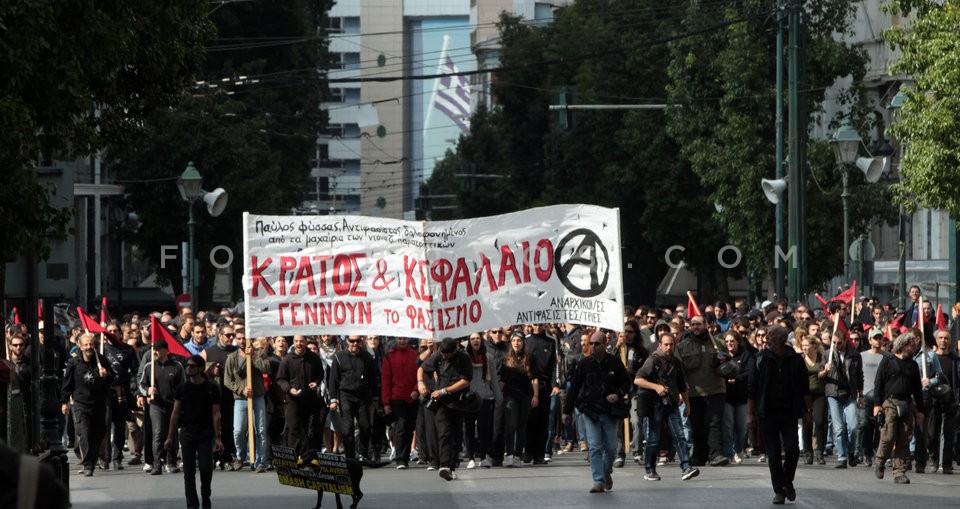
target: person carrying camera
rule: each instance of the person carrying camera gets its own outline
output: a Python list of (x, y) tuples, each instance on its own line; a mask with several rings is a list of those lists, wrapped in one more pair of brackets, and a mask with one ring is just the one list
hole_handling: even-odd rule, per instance
[[(672, 436), (678, 452), (682, 471), (681, 480), (688, 480), (699, 475), (699, 469), (691, 465), (681, 419), (680, 405), (687, 402), (687, 387), (681, 362), (673, 354), (676, 341), (672, 334), (666, 333), (659, 337), (659, 347), (643, 364), (636, 374), (634, 383), (643, 390), (640, 396), (640, 404), (649, 405), (646, 412), (649, 418), (644, 459), (645, 474), (644, 479), (657, 482), (661, 478), (656, 471), (656, 463), (662, 425), (666, 421), (668, 430)], [(683, 417), (689, 417), (690, 405), (684, 405)]]
[(876, 453), (875, 474), (878, 479), (883, 479), (886, 459), (893, 457), (894, 482), (898, 484), (909, 484), (909, 478), (905, 475), (911, 466), (909, 444), (914, 432), (915, 424), (922, 429), (924, 416), (923, 412), (924, 406), (920, 369), (913, 360), (913, 356), (919, 342), (913, 333), (908, 332), (897, 337), (892, 344), (892, 355), (882, 359), (878, 368), (874, 385), (875, 403), (872, 416), (884, 415), (880, 435), (880, 443)]
[(462, 422), (460, 413), (450, 408), (448, 403), (459, 397), (461, 392), (469, 390), (473, 369), (469, 356), (458, 348), (458, 342), (453, 338), (448, 337), (442, 339), (438, 350), (423, 362), (418, 370), (417, 379), (418, 390), (422, 398), (430, 397), (425, 406), (435, 413), (435, 420), (439, 449), (439, 476), (448, 481), (457, 479), (456, 469), (460, 450), (460, 431)]

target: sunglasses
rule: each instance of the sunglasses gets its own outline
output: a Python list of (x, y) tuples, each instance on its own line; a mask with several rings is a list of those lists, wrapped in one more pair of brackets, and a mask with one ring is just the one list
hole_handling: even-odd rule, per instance
[(236, 336), (236, 334), (234, 333), (224, 333), (223, 336), (229, 338), (235, 338)]
[(599, 342), (590, 342), (589, 344), (592, 346), (599, 346), (604, 344), (600, 342)]
[(15, 348), (18, 347), (24, 347), (24, 344), (22, 343), (19, 343), (15, 344), (11, 344), (10, 346)]
[(355, 339), (353, 340), (347, 340), (347, 342), (352, 344), (359, 343), (360, 343), (361, 340)]

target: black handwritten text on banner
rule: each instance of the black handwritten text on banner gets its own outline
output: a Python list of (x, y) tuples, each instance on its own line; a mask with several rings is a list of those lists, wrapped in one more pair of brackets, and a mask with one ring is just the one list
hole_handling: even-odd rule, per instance
[(465, 335), (470, 332), (507, 324), (546, 322), (570, 322), (622, 329), (622, 284), (620, 265), (618, 210), (586, 205), (560, 205), (483, 218), (426, 223), (359, 216), (263, 216), (244, 213), (244, 288), (248, 334), (256, 336), (334, 334), (378, 334), (426, 338)]

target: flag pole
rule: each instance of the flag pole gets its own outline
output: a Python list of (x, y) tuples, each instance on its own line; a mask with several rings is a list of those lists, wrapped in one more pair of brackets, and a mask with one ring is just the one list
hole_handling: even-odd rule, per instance
[(444, 74), (443, 68), (448, 51), (450, 40), (450, 36), (445, 34), (443, 40), (443, 45), (437, 67), (436, 73), (438, 77), (434, 79), (433, 88), (431, 96), (423, 126), (423, 131), (426, 132), (429, 127), (433, 111), (440, 85), (441, 79), (439, 75)]
[[(630, 437), (630, 418), (629, 416), (623, 419), (623, 431), (624, 441), (625, 447), (628, 447), (631, 442)], [(627, 363), (627, 346), (625, 342), (621, 347), (620, 356), (623, 364), (626, 369)], [(628, 395), (623, 396), (628, 399), (629, 395)]]
[(247, 337), (245, 340), (244, 351), (246, 363), (246, 379), (247, 387), (251, 388), (251, 393), (247, 398), (247, 415), (249, 450), (250, 465), (254, 465), (255, 461), (254, 419), (252, 385), (252, 353), (247, 353), (245, 349), (251, 345), (251, 338)]
[(924, 321), (922, 304), (924, 299), (921, 295), (918, 299), (918, 320), (920, 335), (920, 345), (921, 361), (922, 377), (928, 379), (925, 341)]
[(834, 322), (833, 331), (830, 339), (831, 341), (831, 345), (829, 355), (828, 363), (832, 363), (834, 358), (835, 349), (835, 345), (834, 338), (838, 329), (839, 322), (841, 318), (838, 311), (834, 316)]

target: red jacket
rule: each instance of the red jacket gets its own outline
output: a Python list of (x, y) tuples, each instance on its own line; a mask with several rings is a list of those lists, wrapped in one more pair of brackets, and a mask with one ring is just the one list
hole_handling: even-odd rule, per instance
[(381, 395), (381, 401), (386, 404), (393, 400), (399, 400), (412, 403), (411, 393), (417, 390), (418, 351), (409, 347), (403, 350), (397, 349), (389, 351), (383, 361), (382, 368)]

